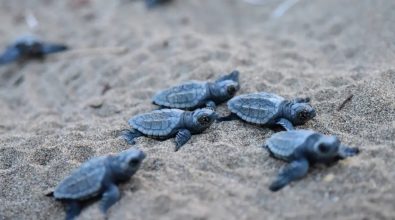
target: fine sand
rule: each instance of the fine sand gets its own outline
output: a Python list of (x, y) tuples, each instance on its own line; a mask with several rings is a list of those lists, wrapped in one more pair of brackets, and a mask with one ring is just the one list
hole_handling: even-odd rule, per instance
[[(194, 136), (180, 151), (175, 153), (173, 140), (159, 141), (141, 137), (135, 146), (147, 152), (147, 158), (138, 172), (129, 182), (120, 185), (122, 197), (109, 211), (108, 219), (158, 220), (213, 219), (304, 219), (395, 219), (395, 63), (395, 2), (391, 0), (300, 0), (280, 17), (271, 16), (280, 1), (268, 0), (262, 5), (252, 5), (240, 0), (178, 0), (173, 4), (147, 11), (141, 1), (117, 0), (72, 0), (66, 1), (44, 0), (15, 1), (0, 0), (0, 47), (4, 47), (14, 38), (29, 31), (23, 18), (27, 11), (35, 15), (39, 23), (35, 33), (50, 41), (66, 42), (75, 49), (68, 52), (51, 56), (44, 60), (0, 67), (0, 219), (64, 219), (63, 204), (43, 195), (53, 188), (75, 168), (88, 159), (96, 156), (119, 152), (130, 147), (116, 135), (119, 130), (128, 128), (127, 119), (134, 115), (152, 110), (151, 97), (157, 91), (188, 80), (214, 80), (222, 74), (237, 69), (241, 72), (241, 89), (238, 94), (260, 91), (274, 92), (288, 98), (309, 96), (317, 112), (317, 118), (298, 128), (307, 128), (338, 136), (344, 144), (361, 148), (361, 154), (330, 167), (314, 166), (306, 177), (275, 193), (269, 191), (268, 186), (285, 163), (274, 159), (260, 146), (274, 131), (237, 121), (215, 124), (203, 134)], [(96, 202), (82, 211), (81, 219), (102, 219)], [(218, 110), (221, 115), (227, 114), (226, 105), (221, 105)]]

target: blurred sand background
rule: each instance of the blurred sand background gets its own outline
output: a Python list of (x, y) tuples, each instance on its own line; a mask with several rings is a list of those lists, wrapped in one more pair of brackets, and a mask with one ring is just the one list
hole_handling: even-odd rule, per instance
[[(361, 148), (362, 153), (328, 168), (320, 166), (314, 167), (305, 178), (276, 193), (269, 192), (268, 186), (285, 163), (272, 158), (260, 146), (274, 131), (235, 121), (214, 125), (203, 134), (194, 136), (179, 152), (175, 153), (173, 139), (162, 142), (140, 137), (135, 145), (149, 154), (140, 171), (128, 182), (120, 186), (122, 198), (108, 213), (109, 219), (155, 220), (160, 219), (252, 219), (395, 219), (395, 67), (395, 1), (359, 0), (300, 0), (281, 17), (275, 19), (271, 15), (281, 1), (271, 0), (260, 6), (248, 4), (240, 0), (179, 0), (167, 6), (147, 11), (141, 1), (115, 0), (75, 0), (71, 1), (37, 0), (14, 1), (0, 0), (0, 47), (4, 47), (18, 35), (29, 32), (24, 17), (28, 8), (40, 23), (35, 33), (50, 41), (64, 42), (72, 46), (75, 50), (49, 57), (43, 62), (37, 61), (0, 67), (0, 219), (64, 219), (63, 204), (43, 195), (83, 162), (92, 157), (121, 151), (130, 147), (116, 136), (118, 130), (128, 128), (127, 119), (136, 114), (155, 109), (150, 100), (155, 91), (192, 79), (212, 80), (234, 69), (240, 70), (242, 87), (238, 94), (259, 91), (275, 92), (288, 98), (310, 96), (318, 114), (315, 119), (301, 127), (339, 136), (343, 143)], [(101, 217), (96, 203), (83, 211), (80, 219), (97, 219)], [(224, 104), (218, 108), (221, 115), (228, 114)], [(338, 108), (350, 95), (354, 96), (339, 111)]]

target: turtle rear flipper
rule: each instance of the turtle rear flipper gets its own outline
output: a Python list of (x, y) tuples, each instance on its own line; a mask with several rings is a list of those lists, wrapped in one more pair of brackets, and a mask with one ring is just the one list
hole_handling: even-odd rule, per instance
[(48, 197), (54, 197), (54, 191), (52, 188), (50, 191), (44, 192), (44, 195)]
[(132, 130), (126, 129), (121, 131), (121, 136), (124, 140), (125, 139), (128, 144), (135, 144), (135, 140), (134, 139), (138, 137), (144, 136), (144, 134), (134, 129)]
[(21, 57), (20, 53), (18, 49), (14, 47), (8, 47), (4, 53), (0, 56), (0, 65), (8, 64), (9, 63), (13, 62), (17, 60)]
[(309, 168), (309, 164), (307, 160), (305, 159), (301, 159), (292, 162), (282, 170), (274, 182), (270, 185), (269, 189), (274, 192), (280, 190), (291, 182), (301, 178), (307, 174)]
[(230, 121), (235, 120), (239, 120), (240, 118), (236, 115), (238, 114), (232, 113), (226, 116), (217, 118), (216, 121), (217, 122)]

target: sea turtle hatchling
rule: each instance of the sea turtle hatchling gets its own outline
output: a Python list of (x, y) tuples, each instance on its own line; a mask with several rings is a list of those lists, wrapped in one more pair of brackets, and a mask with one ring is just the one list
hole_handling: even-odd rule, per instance
[(309, 120), (315, 117), (316, 113), (312, 106), (309, 104), (310, 98), (297, 98), (289, 101), (273, 93), (260, 92), (258, 93), (254, 93), (237, 96), (229, 100), (227, 104), (231, 114), (227, 116), (218, 119), (219, 122), (240, 119), (255, 124), (268, 126), (279, 125), (283, 127), (287, 130), (293, 130), (295, 125), (301, 125), (305, 123)]
[(200, 133), (211, 126), (211, 124), (217, 119), (217, 115), (213, 110), (206, 108), (191, 111), (187, 111), (176, 109), (169, 109), (155, 110), (151, 112), (138, 115), (133, 117), (128, 121), (132, 129), (122, 131), (122, 137), (130, 144), (134, 144), (134, 139), (141, 136), (146, 136), (161, 140), (165, 140), (175, 136), (175, 140), (176, 144), (175, 151), (177, 151), (190, 139), (192, 134)]
[(101, 196), (100, 210), (104, 213), (115, 203), (119, 200), (120, 196), (119, 190), (116, 184), (130, 179), (135, 174), (144, 158), (145, 158), (145, 154), (141, 151), (136, 149), (130, 149), (120, 153), (117, 155), (112, 155), (97, 157), (90, 160), (81, 165), (81, 167), (74, 171), (71, 175), (67, 177), (56, 187), (54, 192), (50, 194), (54, 196), (57, 199), (66, 203), (66, 219), (69, 220), (74, 219), (81, 211), (83, 202), (95, 197)]
[(214, 82), (209, 82), (193, 81), (189, 82), (173, 87), (167, 89), (159, 92), (153, 97), (153, 103), (160, 106), (164, 108), (173, 108), (193, 110), (194, 109), (206, 106), (210, 108), (215, 109), (216, 105), (226, 101), (233, 97), (240, 88), (239, 83), (239, 71), (235, 70), (229, 74), (225, 75), (218, 79)]
[(359, 154), (359, 148), (351, 148), (341, 144), (339, 139), (335, 136), (329, 136), (310, 130), (294, 130), (292, 131), (284, 131), (273, 134), (266, 142), (265, 146), (273, 157), (274, 157), (291, 163), (281, 171), (275, 181), (269, 187), (271, 191), (277, 191), (279, 190), (291, 182), (301, 178), (307, 174), (310, 165), (316, 163), (331, 164), (339, 160)]
[(8, 64), (14, 61), (27, 59), (34, 58), (42, 58), (46, 55), (52, 53), (60, 52), (68, 49), (67, 45), (59, 44), (49, 43), (42, 41), (35, 37), (30, 35), (29, 35), (18, 38), (13, 44), (9, 45), (0, 57), (0, 65)]

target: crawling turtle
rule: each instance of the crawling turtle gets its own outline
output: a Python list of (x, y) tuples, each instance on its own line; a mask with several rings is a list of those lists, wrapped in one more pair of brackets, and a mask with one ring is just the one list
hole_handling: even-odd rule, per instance
[(145, 5), (146, 3), (147, 8), (153, 8), (159, 5), (167, 3), (169, 3), (173, 0), (145, 0)]
[(210, 108), (215, 109), (216, 105), (226, 101), (233, 97), (240, 88), (239, 83), (239, 71), (234, 71), (229, 74), (223, 76), (214, 82), (208, 82), (194, 81), (183, 84), (158, 92), (153, 98), (153, 103), (165, 108), (172, 108), (185, 109), (192, 110), (197, 108), (206, 106)]
[(177, 109), (169, 109), (155, 110), (151, 112), (135, 116), (129, 120), (129, 124), (132, 128), (132, 130), (123, 130), (122, 137), (130, 144), (134, 144), (134, 139), (141, 136), (147, 136), (161, 140), (165, 140), (175, 136), (175, 140), (176, 144), (175, 151), (179, 150), (191, 137), (191, 135), (203, 132), (206, 129), (214, 122), (217, 116), (215, 112), (210, 109), (204, 108), (202, 109), (198, 109), (194, 111), (185, 111)]
[(101, 197), (100, 210), (104, 213), (115, 203), (119, 200), (120, 194), (117, 183), (129, 180), (136, 172), (146, 155), (142, 151), (134, 149), (129, 149), (118, 154), (98, 157), (92, 159), (82, 164), (80, 168), (74, 171), (71, 175), (67, 177), (58, 185), (53, 193), (49, 193), (57, 199), (62, 201), (67, 204), (66, 213), (66, 219), (69, 220), (74, 219), (81, 211), (83, 204), (83, 202), (95, 197)]
[(27, 59), (34, 58), (42, 58), (46, 55), (52, 53), (60, 52), (68, 49), (67, 45), (49, 43), (42, 41), (37, 38), (33, 36), (27, 35), (29, 36), (24, 36), (17, 39), (13, 44), (9, 45), (0, 57), (0, 65), (8, 64), (14, 61)]
[(359, 148), (351, 148), (341, 144), (339, 139), (335, 136), (329, 136), (310, 130), (294, 130), (292, 131), (284, 131), (276, 133), (266, 140), (265, 146), (273, 157), (289, 162), (291, 163), (281, 171), (275, 181), (269, 187), (271, 191), (277, 191), (279, 190), (291, 182), (301, 178), (307, 174), (310, 165), (316, 163), (331, 164), (339, 160), (359, 154)]
[(284, 99), (284, 98), (272, 93), (261, 92), (259, 93), (254, 93), (237, 96), (228, 101), (228, 107), (231, 112), (231, 114), (227, 116), (219, 118), (218, 121), (227, 121), (239, 119), (255, 124), (268, 126), (279, 125), (283, 127), (287, 130), (293, 130), (295, 125), (301, 125), (305, 123), (316, 115), (315, 111), (309, 103), (310, 99), (308, 98), (297, 98), (290, 101)]

